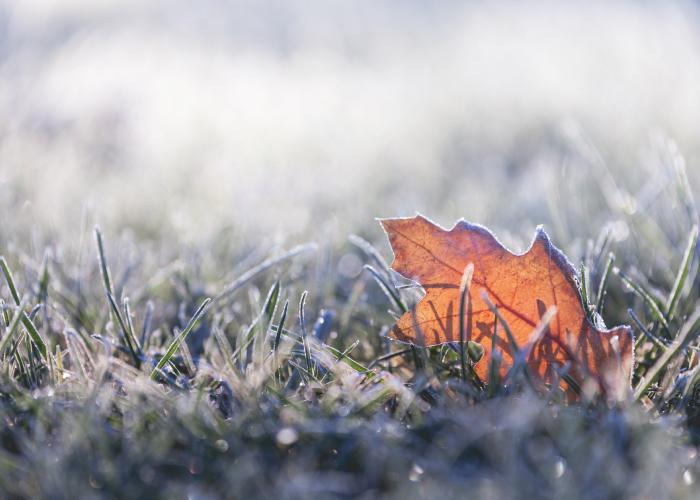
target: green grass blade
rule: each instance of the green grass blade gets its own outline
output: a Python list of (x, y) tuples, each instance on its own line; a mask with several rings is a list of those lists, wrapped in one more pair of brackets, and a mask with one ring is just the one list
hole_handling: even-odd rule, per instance
[(549, 326), (550, 322), (557, 313), (557, 306), (550, 306), (544, 314), (542, 315), (538, 324), (532, 332), (526, 344), (513, 359), (513, 365), (506, 375), (505, 380), (511, 379), (515, 380), (519, 372), (523, 371), (526, 377), (533, 388), (535, 387), (527, 366), (527, 359), (535, 345), (539, 342)]
[[(346, 356), (341, 360), (343, 362), (359, 373), (366, 374), (368, 378), (372, 378), (374, 376), (374, 372), (373, 372), (348, 356)], [(298, 344), (303, 345), (302, 337), (290, 331), (282, 329), (282, 335), (283, 335), (297, 342)], [(342, 352), (335, 348), (323, 343), (323, 347), (336, 357), (341, 356)], [(270, 328), (277, 333), (278, 327), (274, 325)]]
[(146, 311), (140, 337), (140, 345), (142, 346), (142, 350), (146, 346), (149, 340), (150, 326), (152, 315), (154, 309), (154, 305), (153, 301), (149, 300), (146, 306)]
[(36, 366), (34, 362), (34, 357), (33, 353), (34, 349), (32, 347), (33, 342), (27, 337), (25, 340), (25, 345), (28, 357), (29, 365), (29, 371), (31, 383), (35, 387), (39, 387), (38, 377), (36, 371)]
[(684, 324), (676, 340), (667, 349), (655, 364), (645, 374), (643, 382), (636, 388), (634, 398), (637, 400), (641, 399), (656, 381), (665, 369), (674, 356), (678, 354), (687, 343), (691, 341), (700, 325), (700, 306), (698, 306), (693, 313)]
[(102, 234), (98, 226), (94, 226), (94, 233), (97, 251), (97, 255), (103, 284), (110, 308), (112, 318), (114, 323), (121, 331), (123, 339), (136, 367), (140, 368), (141, 360), (134, 341), (133, 343), (133, 333), (128, 328), (120, 312), (115, 299), (113, 285), (109, 269), (106, 262), (103, 240)]
[(500, 351), (496, 350), (497, 351), (492, 351), (491, 356), (489, 371), (488, 384), (488, 397), (492, 397), (495, 393), (500, 384), (500, 371), (502, 356)]
[(592, 315), (593, 311), (590, 304), (590, 294), (588, 288), (587, 270), (582, 263), (580, 271), (581, 284), (582, 302), (586, 315), (589, 320), (592, 319)]
[(7, 306), (4, 300), (0, 298), (0, 307), (2, 307), (2, 319), (6, 327), (9, 326), (10, 322), (9, 311), (10, 306)]
[[(466, 304), (469, 293), (474, 267), (473, 263), (469, 263), (466, 267), (463, 275), (460, 287), (459, 327), (460, 349), (460, 358), (463, 382), (467, 380), (467, 375), (465, 351), (465, 343), (466, 327), (465, 322)], [(466, 339), (467, 341), (472, 339)]]
[(374, 260), (380, 269), (388, 276), (390, 276), (390, 267), (375, 247), (359, 236), (353, 234), (348, 237), (350, 242), (364, 252), (370, 259)]
[(636, 293), (639, 295), (650, 308), (653, 314), (660, 323), (667, 335), (668, 339), (673, 339), (675, 337), (672, 333), (665, 317), (654, 300), (637, 284), (617, 268), (613, 268), (613, 272), (619, 275), (622, 280)]
[(139, 358), (143, 356), (143, 352), (140, 344), (136, 335), (133, 325), (129, 299), (125, 297), (123, 300), (123, 305), (125, 314), (126, 322), (131, 342), (135, 347), (136, 352), (139, 354)]
[(371, 273), (380, 286), (391, 300), (396, 304), (400, 311), (404, 314), (409, 311), (407, 307), (399, 296), (394, 286), (388, 284), (383, 276), (374, 268), (370, 265), (365, 265), (364, 268)]
[(256, 366), (261, 366), (264, 358), (264, 352), (267, 345), (268, 331), (275, 313), (280, 293), (280, 284), (278, 280), (270, 289), (266, 298), (261, 312), (260, 327), (260, 334), (256, 340), (254, 346), (254, 350), (256, 362)]
[[(402, 350), (387, 354), (379, 357), (373, 360), (370, 364), (368, 368), (370, 369), (376, 365), (383, 362), (388, 361), (396, 357), (403, 356), (403, 355), (411, 353), (411, 348), (407, 348)], [(358, 342), (360, 341), (356, 341), (356, 343)]]
[(94, 233), (97, 249), (97, 254), (104, 287), (107, 293), (114, 294), (110, 273), (106, 261), (102, 234), (98, 226), (94, 226)]
[(288, 312), (289, 302), (290, 301), (286, 300), (284, 305), (278, 325), (273, 345), (274, 358), (275, 376), (277, 378), (281, 378), (278, 372), (279, 368), (279, 353), (278, 351), (281, 339), (282, 332), (284, 331), (284, 326)]
[(4, 256), (0, 256), (0, 265), (4, 274), (9, 288), (14, 301), (16, 306), (20, 304), (20, 298), (15, 285), (14, 280), (8, 266)]
[[(40, 334), (27, 315), (22, 310), (21, 319), (22, 323), (27, 330), (39, 349), (45, 361), (47, 356), (47, 352), (46, 345)], [(0, 255), (0, 265), (5, 276), (7, 283), (16, 306), (19, 306), (21, 302), (11, 273), (4, 257)]]
[(612, 271), (615, 259), (615, 255), (611, 252), (608, 257), (608, 258), (600, 283), (597, 296), (596, 311), (601, 317), (606, 293), (610, 275)]
[(78, 371), (81, 381), (85, 382), (87, 378), (82, 359), (80, 357), (78, 350), (75, 345), (73, 338), (73, 333), (75, 333), (68, 328), (64, 330), (64, 334), (69, 353), (70, 353), (72, 363), (77, 367)]
[(305, 304), (308, 293), (308, 291), (304, 291), (301, 296), (299, 308), (300, 323), (301, 325), (304, 353), (307, 366), (307, 371), (313, 372), (311, 361), (311, 357), (305, 318)]
[(268, 326), (272, 320), (274, 316), (279, 298), (281, 288), (278, 280), (271, 288), (268, 294), (263, 307), (263, 314)]
[(10, 358), (14, 357), (17, 350), (26, 337), (26, 330), (21, 333), (21, 334), (19, 338), (16, 342), (13, 341), (14, 346), (11, 348), (9, 355), (5, 358)]
[(237, 374), (238, 372), (234, 362), (234, 357), (232, 348), (230, 344), (223, 331), (215, 324), (212, 328), (213, 332), (218, 343), (224, 358), (227, 366), (233, 372), (231, 373)]
[(0, 342), (0, 355), (2, 355), (7, 347), (10, 340), (13, 336), (17, 329), (24, 310), (29, 300), (29, 296), (25, 295), (22, 299), (7, 329), (5, 337)]
[(113, 318), (116, 322), (116, 326), (120, 329), (122, 338), (134, 362), (135, 366), (140, 366), (140, 361), (136, 352), (135, 348), (132, 344), (130, 336), (126, 325), (123, 319), (111, 292), (107, 292), (107, 296)]
[(318, 249), (318, 244), (314, 243), (308, 243), (296, 247), (278, 256), (270, 258), (246, 272), (227, 286), (217, 295), (212, 299), (209, 305), (204, 312), (208, 312), (212, 307), (222, 300), (226, 298), (263, 272), (273, 266), (291, 258), (305, 252), (314, 251)]
[(278, 326), (276, 328), (276, 335), (274, 343), (274, 350), (277, 351), (279, 347), (283, 330), (287, 315), (289, 306), (289, 302), (287, 299), (283, 308), (279, 322)]
[[(336, 359), (336, 363), (340, 363), (348, 354), (354, 350), (357, 345), (359, 345), (360, 341), (358, 340), (355, 342), (339, 355)], [(319, 382), (324, 383), (326, 379), (330, 376), (331, 372), (329, 370)]]
[(51, 256), (51, 250), (47, 247), (45, 251), (44, 256), (40, 270), (39, 274), (40, 278), (39, 287), (39, 298), (40, 302), (45, 302), (48, 298), (49, 272), (49, 267)]
[(37, 304), (31, 311), (29, 315), (29, 319), (33, 321), (39, 312), (43, 309), (44, 309), (44, 305), (42, 304)]
[(290, 360), (289, 363), (291, 365), (296, 369), (303, 375), (306, 380), (314, 380), (317, 378), (316, 377), (293, 360)]
[[(395, 286), (389, 284), (383, 276), (375, 269), (370, 265), (365, 265), (363, 268), (370, 272), (385, 293), (396, 305), (403, 314), (408, 313), (408, 308), (398, 294)], [(412, 344), (411, 350), (416, 371), (420, 371), (424, 369), (424, 365), (417, 347)]]
[[(512, 358), (517, 359), (521, 354), (521, 349), (518, 345), (508, 323), (498, 311), (498, 306), (492, 303), (484, 291), (482, 297), (494, 314), (495, 318), (494, 330), (494, 334), (492, 338), (492, 355), (495, 348), (496, 331), (497, 321), (500, 321), (500, 323), (506, 333), (510, 346), (513, 352)], [(536, 390), (534, 382), (528, 369), (524, 369), (524, 374), (527, 381), (532, 388)], [(546, 324), (541, 321), (539, 326), (532, 331), (541, 333), (543, 332), (550, 319), (546, 319)], [(548, 312), (545, 316), (549, 317), (549, 315), (556, 313), (555, 312)]]
[(40, 352), (46, 361), (47, 353), (46, 345), (45, 343), (36, 327), (28, 316), (23, 312), (22, 313), (21, 320), (24, 326), (27, 330), (30, 336), (34, 342), (37, 346)]
[(491, 309), (494, 313), (494, 321), (493, 334), (491, 339), (492, 343), (491, 348), (491, 360), (489, 372), (489, 379), (488, 396), (490, 397), (494, 395), (497, 387), (500, 383), (500, 369), (502, 357), (500, 352), (498, 351), (497, 338), (497, 331), (499, 315), (497, 304)]
[(184, 330), (179, 336), (175, 338), (151, 374), (149, 379), (154, 380), (158, 373), (162, 369), (178, 348), (180, 344), (190, 332), (195, 324), (204, 313), (206, 306), (212, 301), (208, 297), (197, 310)]
[(367, 378), (372, 378), (375, 374), (367, 368), (358, 362), (346, 355), (342, 357), (342, 352), (330, 346), (324, 344), (324, 347), (330, 352), (338, 358), (344, 363), (359, 373), (366, 374)]
[(666, 317), (671, 319), (684, 287), (687, 278), (689, 274), (698, 234), (698, 226), (694, 225), (691, 231), (681, 264), (680, 268), (675, 281), (671, 292), (666, 303), (664, 312)]
[(642, 323), (638, 318), (632, 309), (628, 309), (628, 313), (629, 313), (633, 320), (640, 329), (643, 335), (640, 335), (639, 339), (635, 343), (635, 349), (640, 346), (645, 336), (656, 345), (663, 351), (667, 351), (667, 346), (657, 337), (650, 333), (646, 327)]

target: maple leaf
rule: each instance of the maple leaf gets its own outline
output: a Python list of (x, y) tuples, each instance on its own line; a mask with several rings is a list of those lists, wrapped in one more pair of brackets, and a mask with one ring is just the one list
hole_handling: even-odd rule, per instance
[[(515, 255), (504, 247), (487, 228), (461, 220), (449, 232), (420, 215), (413, 218), (380, 220), (389, 238), (395, 257), (391, 267), (404, 277), (419, 282), (427, 294), (413, 309), (402, 316), (388, 336), (402, 342), (427, 346), (450, 342), (459, 342), (460, 285), (467, 266), (473, 263), (473, 274), (465, 309), (465, 341), (479, 342), (485, 349), (483, 359), (473, 367), (481, 379), (485, 380), (489, 370), (495, 320), (494, 305), (498, 307), (498, 313), (507, 323), (519, 348), (530, 347), (526, 361), (534, 379), (546, 383), (555, 383), (559, 378), (554, 368), (570, 363), (568, 375), (582, 387), (595, 383), (595, 389), (619, 398), (629, 386), (633, 361), (633, 336), (630, 328), (624, 325), (607, 331), (602, 323), (594, 325), (586, 316), (576, 278), (576, 272), (563, 253), (553, 246), (542, 228), (538, 228), (531, 248), (523, 255)], [(513, 365), (515, 355), (504, 330), (500, 326), (494, 343), (502, 352), (501, 376)], [(534, 331), (551, 306), (555, 306), (556, 312), (541, 336), (529, 345)]]

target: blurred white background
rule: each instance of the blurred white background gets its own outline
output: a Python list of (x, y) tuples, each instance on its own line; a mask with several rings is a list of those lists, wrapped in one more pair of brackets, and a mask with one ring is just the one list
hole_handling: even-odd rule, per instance
[(570, 179), (580, 164), (568, 162), (575, 122), (589, 135), (612, 172), (633, 193), (649, 178), (643, 167), (660, 136), (673, 138), (686, 158), (693, 183), (700, 155), (700, 38), (698, 5), (689, 2), (419, 1), (378, 0), (285, 2), (280, 0), (232, 1), (23, 0), (2, 2), (0, 10), (0, 192), (5, 235), (14, 220), (37, 221), (59, 233), (79, 231), (85, 213), (114, 231), (129, 225), (142, 237), (203, 232), (229, 225), (249, 234), (305, 234), (330, 224), (341, 239), (350, 231), (380, 231), (373, 218), (412, 215), (418, 210), (448, 226), (459, 217), (498, 226), (529, 239), (535, 225), (552, 220), (552, 179)]

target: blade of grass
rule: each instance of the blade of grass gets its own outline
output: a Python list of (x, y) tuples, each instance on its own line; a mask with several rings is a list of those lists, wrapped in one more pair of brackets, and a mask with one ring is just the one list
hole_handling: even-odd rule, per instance
[(593, 311), (590, 304), (590, 296), (588, 288), (588, 284), (587, 271), (584, 265), (581, 265), (580, 274), (581, 281), (582, 303), (587, 317), (590, 321), (592, 318)]
[(28, 316), (23, 312), (22, 313), (21, 320), (24, 326), (27, 330), (30, 336), (37, 346), (45, 361), (47, 354), (46, 345), (36, 327)]
[(111, 292), (107, 292), (107, 296), (110, 307), (111, 308), (112, 316), (116, 325), (119, 329), (123, 340), (127, 347), (134, 363), (137, 368), (140, 366), (140, 360), (135, 349), (135, 346), (133, 345), (125, 323), (118, 308), (115, 300)]
[(146, 306), (146, 311), (140, 337), (140, 345), (144, 348), (149, 340), (149, 334), (150, 326), (152, 315), (154, 309), (154, 305), (153, 301), (149, 300)]
[(542, 337), (546, 331), (553, 317), (557, 314), (557, 310), (556, 306), (550, 306), (542, 316), (538, 324), (531, 334), (526, 345), (520, 351), (514, 359), (512, 368), (511, 368), (506, 376), (505, 380), (511, 379), (514, 380), (521, 369), (526, 373), (526, 377), (529, 373), (527, 369), (527, 358), (536, 344)]
[(642, 341), (645, 336), (656, 345), (664, 352), (667, 350), (667, 346), (657, 337), (650, 333), (647, 328), (643, 325), (636, 315), (632, 309), (628, 309), (628, 313), (629, 313), (633, 320), (643, 333), (635, 343), (635, 349), (640, 345)]
[(114, 291), (110, 274), (109, 269), (106, 262), (102, 234), (98, 226), (94, 226), (94, 233), (97, 249), (97, 255), (104, 287), (107, 293), (114, 294)]
[(13, 336), (17, 329), (21, 318), (23, 313), (22, 312), (27, 305), (29, 299), (29, 295), (25, 295), (18, 306), (6, 332), (5, 336), (0, 343), (0, 354), (3, 354), (10, 340)]
[(615, 259), (615, 255), (611, 252), (609, 254), (607, 262), (601, 279), (599, 288), (597, 296), (596, 311), (598, 314), (602, 316), (603, 306), (609, 280), (609, 277), (612, 271), (613, 266)]
[(689, 395), (691, 394), (695, 386), (700, 379), (700, 364), (693, 369), (691, 373), (686, 380), (686, 383), (683, 391), (682, 398), (678, 406), (682, 408)]
[(29, 319), (33, 321), (38, 313), (42, 310), (44, 309), (44, 304), (37, 304), (31, 311), (29, 315)]
[[(367, 368), (362, 365), (348, 356), (345, 356), (342, 361), (356, 371), (356, 372), (366, 374), (368, 378), (372, 378), (375, 374)], [(281, 329), (283, 335), (295, 341), (299, 344), (303, 346), (303, 341), (301, 336), (287, 330)], [(342, 352), (335, 348), (323, 343), (323, 347), (336, 357), (340, 356)], [(277, 333), (278, 327), (274, 325), (270, 328)]]
[(195, 324), (204, 313), (206, 306), (212, 301), (208, 297), (197, 310), (181, 334), (175, 339), (173, 341), (151, 374), (149, 379), (154, 380), (158, 373), (162, 369), (178, 348), (180, 344), (190, 332)]
[[(510, 346), (513, 351), (513, 359), (516, 359), (520, 355), (521, 351), (518, 345), (507, 321), (499, 314), (497, 305), (493, 304), (485, 292), (482, 292), (482, 297), (494, 314), (496, 320), (500, 321), (503, 328), (509, 341)], [(523, 370), (527, 381), (533, 390), (536, 390), (536, 387), (529, 371), (530, 370)], [(494, 334), (492, 341), (496, 338), (496, 328), (494, 325)], [(492, 348), (492, 354), (493, 352), (493, 346)], [(546, 326), (542, 329), (546, 328)]]
[(378, 251), (369, 242), (358, 236), (353, 234), (348, 237), (349, 241), (365, 253), (370, 259), (374, 260), (379, 267), (386, 275), (386, 277), (390, 277), (390, 267)]
[(281, 381), (281, 374), (279, 371), (279, 352), (278, 352), (281, 339), (282, 332), (284, 331), (284, 326), (288, 312), (289, 304), (289, 300), (286, 300), (285, 302), (277, 328), (273, 346), (274, 358), (274, 364), (276, 377)]
[(218, 295), (213, 298), (204, 313), (206, 314), (212, 307), (222, 300), (229, 296), (237, 290), (263, 272), (277, 264), (305, 252), (314, 251), (318, 249), (318, 244), (314, 243), (308, 243), (296, 247), (278, 256), (270, 258), (246, 272), (223, 289)]
[[(280, 286), (280, 282), (276, 281), (274, 285), (271, 288), (264, 303), (263, 310), (264, 317), (268, 325), (274, 316), (279, 298), (281, 288)], [(266, 331), (264, 337), (266, 337)]]
[(56, 344), (56, 360), (57, 368), (58, 372), (59, 384), (62, 384), (64, 381), (63, 373), (62, 354), (60, 347), (60, 344)]
[(234, 374), (238, 374), (234, 361), (233, 351), (229, 342), (224, 333), (217, 325), (213, 325), (212, 329), (220, 348), (226, 363), (228, 367)]
[(287, 315), (289, 306), (289, 302), (287, 299), (283, 308), (279, 322), (278, 326), (276, 328), (274, 325), (270, 328), (276, 329), (276, 334), (274, 344), (274, 350), (277, 351), (279, 347), (283, 330)]
[(666, 319), (654, 300), (638, 285), (617, 268), (613, 268), (613, 273), (617, 274), (632, 290), (640, 296), (649, 307), (656, 318), (660, 323), (666, 333), (668, 338), (672, 339), (675, 337), (672, 333)]
[(135, 366), (140, 368), (140, 358), (137, 352), (136, 347), (132, 342), (132, 334), (130, 334), (118, 308), (114, 295), (113, 284), (108, 266), (106, 260), (102, 234), (98, 226), (94, 226), (94, 234), (97, 250), (97, 254), (103, 285), (108, 301), (113, 322), (121, 331), (122, 337), (129, 351)]
[(102, 343), (105, 350), (105, 356), (106, 358), (110, 358), (112, 354), (112, 352), (111, 347), (109, 343), (102, 335), (98, 334), (94, 334), (90, 336), (95, 339), (100, 341)]
[(46, 247), (44, 255), (39, 273), (40, 278), (39, 287), (39, 302), (45, 302), (48, 298), (49, 270), (49, 265), (51, 257), (51, 249), (48, 247)]
[(366, 374), (368, 378), (372, 378), (375, 374), (367, 368), (362, 365), (356, 361), (352, 359), (347, 355), (341, 357), (342, 353), (338, 350), (328, 345), (324, 344), (324, 347), (330, 352), (337, 357), (343, 362), (355, 370), (356, 372)]
[(8, 266), (4, 256), (0, 256), (0, 265), (6, 278), (7, 283), (14, 301), (17, 306), (20, 302), (20, 298), (15, 285), (14, 280)]
[(183, 341), (178, 346), (181, 353), (185, 361), (189, 376), (192, 378), (196, 377), (197, 369), (187, 343)]
[(300, 322), (301, 326), (304, 351), (305, 358), (307, 367), (307, 371), (313, 372), (311, 361), (311, 357), (309, 345), (308, 336), (306, 329), (305, 316), (305, 304), (308, 293), (308, 291), (304, 291), (301, 296), (299, 308)]
[(71, 358), (72, 363), (77, 369), (79, 375), (82, 382), (86, 382), (87, 378), (83, 363), (79, 356), (78, 351), (74, 344), (72, 336), (66, 328), (63, 333), (64, 333), (65, 339)]
[(489, 372), (489, 376), (488, 389), (487, 394), (489, 398), (495, 395), (496, 391), (500, 384), (500, 370), (502, 358), (500, 351), (496, 350), (496, 352), (492, 351), (491, 356)]
[[(359, 345), (360, 341), (358, 340), (350, 346), (337, 357), (336, 362), (336, 363), (340, 363), (357, 345)], [(324, 383), (327, 377), (330, 376), (331, 372), (329, 370), (319, 382)]]
[[(22, 309), (20, 319), (27, 330), (32, 339), (37, 345), (42, 356), (46, 361), (47, 352), (46, 345), (38, 331), (29, 318)], [(0, 255), (0, 265), (5, 276), (7, 283), (16, 306), (19, 306), (21, 302), (11, 273), (4, 257)]]
[(684, 158), (676, 152), (673, 159), (673, 165), (677, 175), (677, 179), (678, 187), (682, 194), (688, 215), (692, 223), (696, 225), (700, 224), (700, 219), (688, 178), (686, 172), (686, 166)]
[(592, 268), (594, 275), (597, 275), (598, 270), (601, 260), (602, 256), (609, 246), (612, 241), (613, 236), (613, 232), (607, 228), (603, 228), (602, 242), (600, 236), (597, 243), (596, 242), (595, 251), (596, 257), (594, 262)]
[(677, 275), (671, 292), (665, 305), (664, 314), (670, 320), (673, 316), (674, 311), (679, 300), (689, 273), (697, 240), (698, 232), (698, 226), (694, 225), (691, 231), (678, 274)]
[(0, 306), (2, 309), (2, 316), (3, 322), (5, 327), (9, 326), (10, 322), (9, 312), (10, 306), (6, 305), (4, 300), (0, 298)]
[(693, 313), (684, 324), (676, 340), (668, 348), (655, 364), (645, 374), (643, 382), (636, 388), (634, 398), (637, 402), (650, 389), (653, 383), (657, 380), (673, 357), (691, 340), (700, 325), (700, 306), (698, 306)]
[(384, 277), (374, 268), (370, 265), (365, 265), (364, 268), (371, 273), (382, 289), (386, 294), (396, 305), (399, 309), (401, 313), (405, 314), (408, 310), (407, 306), (405, 305), (403, 301), (399, 296), (394, 287), (389, 285), (386, 281)]
[(266, 298), (261, 312), (260, 329), (260, 334), (256, 340), (254, 346), (254, 350), (256, 362), (254, 366), (258, 367), (262, 366), (264, 355), (265, 346), (267, 345), (267, 339), (269, 328), (275, 313), (280, 293), (280, 284), (278, 280), (270, 289)]
[(32, 346), (32, 342), (29, 337), (25, 337), (25, 346), (27, 353), (29, 365), (29, 376), (30, 382), (34, 387), (38, 387), (38, 377), (36, 373), (36, 367), (34, 362), (34, 358)]
[(5, 358), (10, 358), (14, 357), (17, 350), (26, 337), (26, 330), (24, 330), (20, 335), (18, 340), (13, 342), (14, 345), (10, 351), (9, 355)]
[(299, 371), (306, 380), (308, 386), (308, 381), (317, 379), (311, 374), (311, 373), (302, 367), (296, 362), (293, 360), (289, 360), (289, 364)]
[(494, 313), (494, 322), (491, 350), (491, 360), (489, 372), (489, 379), (488, 396), (491, 397), (495, 394), (496, 388), (500, 383), (500, 367), (502, 358), (497, 345), (497, 333), (498, 321), (499, 317), (497, 304), (491, 309)]
[(460, 347), (460, 357), (463, 381), (467, 382), (467, 375), (465, 353), (465, 337), (466, 333), (465, 316), (466, 303), (470, 288), (474, 269), (474, 263), (469, 263), (466, 267), (463, 275), (460, 287), (459, 327)]
[(133, 325), (129, 299), (126, 296), (123, 300), (123, 304), (126, 321), (126, 325), (128, 329), (129, 336), (132, 343), (135, 347), (135, 349), (140, 358), (144, 357), (143, 356), (143, 352), (134, 328)]
[(411, 348), (407, 348), (402, 350), (392, 353), (381, 356), (373, 360), (368, 367), (370, 369), (378, 364), (403, 355), (411, 353)]
[[(398, 294), (398, 292), (394, 286), (390, 286), (389, 284), (379, 272), (370, 265), (365, 265), (363, 268), (370, 272), (385, 293), (396, 305), (402, 314), (406, 314), (408, 312), (408, 308)], [(417, 347), (412, 345), (411, 348), (413, 358), (416, 371), (423, 370), (424, 366), (419, 353)]]

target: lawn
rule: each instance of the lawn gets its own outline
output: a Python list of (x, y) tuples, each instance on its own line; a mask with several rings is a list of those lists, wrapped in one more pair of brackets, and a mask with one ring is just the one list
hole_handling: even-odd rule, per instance
[[(700, 489), (700, 255), (696, 198), (700, 196), (698, 94), (700, 71), (697, 7), (679, 1), (656, 6), (631, 2), (554, 4), (538, 0), (519, 3), (396, 2), (245, 2), (102, 2), (22, 0), (0, 7), (0, 451), (0, 499), (421, 498), (654, 498), (696, 498)], [(461, 219), (487, 226), (516, 255), (528, 250), (539, 225), (575, 267), (587, 317), (600, 326), (630, 325), (635, 339), (631, 381), (616, 398), (572, 383), (563, 364), (556, 383), (540, 384), (523, 365), (505, 377), (473, 375), (486, 364), (480, 345), (412, 346), (389, 339), (393, 325), (425, 295), (425, 289), (392, 270), (393, 249), (378, 219), (415, 216), (418, 212), (448, 229)]]

